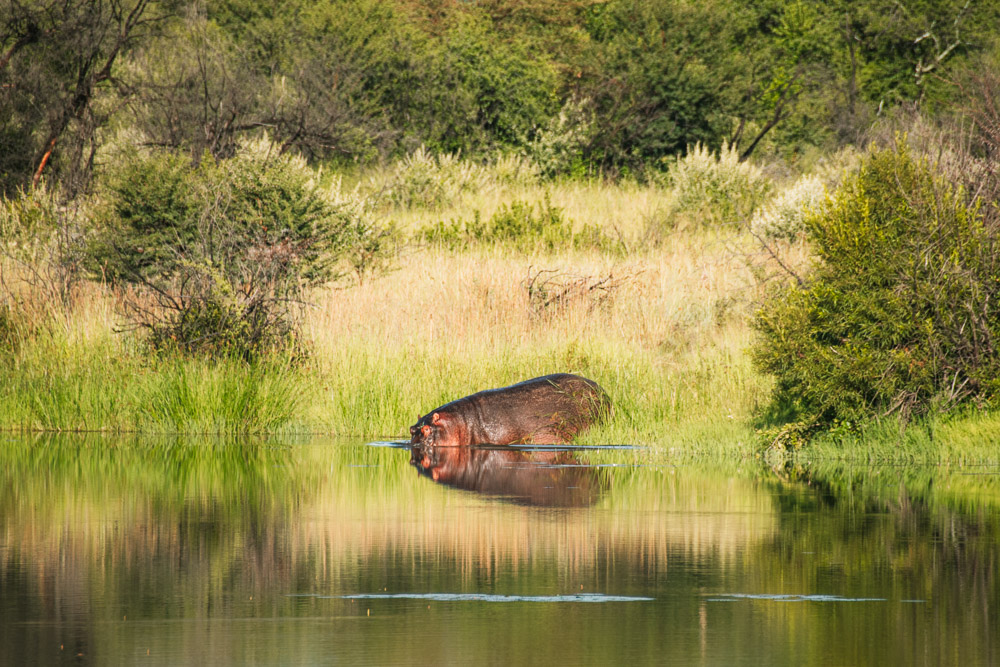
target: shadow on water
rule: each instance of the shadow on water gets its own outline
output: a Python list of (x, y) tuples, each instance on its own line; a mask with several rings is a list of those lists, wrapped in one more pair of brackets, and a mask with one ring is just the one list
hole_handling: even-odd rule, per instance
[(531, 506), (556, 507), (586, 507), (595, 503), (601, 492), (601, 481), (595, 468), (585, 465), (567, 448), (548, 449), (536, 447), (528, 449), (495, 446), (473, 447), (450, 447), (414, 445), (411, 449), (410, 463), (422, 475), (444, 485)]

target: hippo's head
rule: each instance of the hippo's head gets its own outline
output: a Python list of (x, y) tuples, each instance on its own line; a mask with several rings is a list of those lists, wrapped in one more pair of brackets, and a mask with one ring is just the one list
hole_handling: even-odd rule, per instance
[(436, 412), (418, 418), (417, 423), (410, 427), (411, 438), (410, 442), (411, 446), (418, 446), (424, 448), (441, 446), (446, 447), (460, 446), (462, 444), (457, 427), (457, 421), (454, 416), (445, 412)]

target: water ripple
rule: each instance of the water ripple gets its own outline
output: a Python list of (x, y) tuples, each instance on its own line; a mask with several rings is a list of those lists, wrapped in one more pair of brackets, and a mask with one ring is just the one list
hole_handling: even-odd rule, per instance
[[(715, 602), (729, 602), (743, 599), (760, 600), (767, 600), (783, 602), (798, 602), (802, 601), (823, 602), (860, 602), (887, 601), (887, 598), (852, 598), (835, 595), (819, 594), (758, 594), (736, 593), (722, 593), (720, 594), (712, 594), (706, 597), (706, 601)], [(908, 603), (915, 600), (907, 600)]]
[(309, 597), (323, 599), (399, 599), (447, 601), (508, 602), (573, 602), (596, 603), (619, 602), (650, 601), (655, 599), (648, 597), (622, 596), (586, 593), (567, 595), (537, 596), (503, 595), (471, 593), (371, 593), (367, 594), (341, 595), (292, 594), (287, 597)]

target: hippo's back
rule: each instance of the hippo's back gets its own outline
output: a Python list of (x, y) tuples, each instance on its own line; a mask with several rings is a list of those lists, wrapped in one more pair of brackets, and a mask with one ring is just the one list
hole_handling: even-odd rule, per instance
[(472, 439), (495, 444), (538, 443), (552, 444), (568, 442), (577, 434), (605, 415), (610, 409), (610, 401), (605, 391), (596, 382), (577, 375), (562, 373), (535, 378), (502, 388), (482, 391), (455, 402), (457, 408), (459, 403), (468, 402), (462, 408), (473, 430), (483, 429), (481, 433), (471, 432)]

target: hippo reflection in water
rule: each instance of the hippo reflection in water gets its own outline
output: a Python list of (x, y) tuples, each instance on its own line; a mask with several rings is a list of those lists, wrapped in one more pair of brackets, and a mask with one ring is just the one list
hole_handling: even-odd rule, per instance
[(576, 375), (561, 373), (536, 378), (506, 387), (478, 392), (443, 405), (420, 417), (411, 428), (411, 462), (422, 473), (441, 483), (483, 493), (516, 497), (530, 504), (555, 505), (588, 505), (596, 499), (597, 487), (593, 471), (575, 465), (576, 461), (565, 452), (537, 451), (530, 453), (505, 447), (480, 448), (476, 445), (563, 444), (611, 412), (611, 403), (605, 391), (594, 381)]
[(448, 486), (503, 498), (530, 505), (557, 507), (581, 507), (593, 504), (600, 494), (601, 486), (595, 469), (581, 465), (568, 451), (525, 451), (510, 447), (491, 446), (485, 447), (469, 446), (455, 447), (411, 445), (411, 464), (416, 467), (419, 473)]

